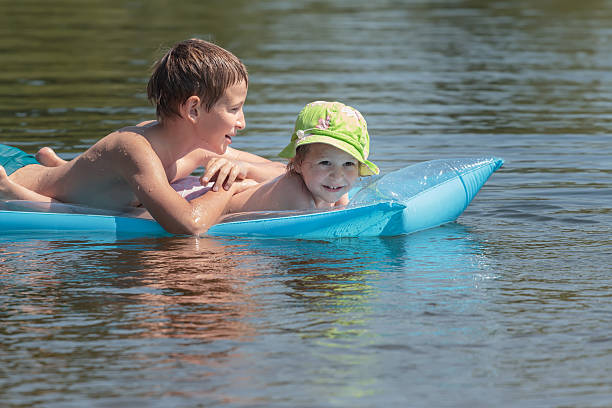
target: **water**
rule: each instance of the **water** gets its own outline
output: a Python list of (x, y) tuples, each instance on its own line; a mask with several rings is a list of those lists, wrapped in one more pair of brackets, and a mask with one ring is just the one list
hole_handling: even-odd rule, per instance
[(0, 402), (8, 407), (135, 406), (167, 407), (218, 406), (420, 406), (612, 406), (612, 311), (610, 273), (612, 194), (609, 126), (612, 120), (612, 2), (608, 1), (351, 1), (286, 3), (278, 0), (221, 2), (109, 1), (0, 1), (0, 141), (32, 151), (49, 144), (68, 160), (112, 129), (153, 117), (144, 92), (150, 65), (163, 47), (192, 36), (211, 39), (239, 55), (249, 67), (251, 81), (246, 109), (247, 127), (233, 146), (271, 158), (286, 144), (296, 114), (306, 102), (319, 99), (340, 100), (359, 109), (369, 122), (373, 160), (386, 172), (429, 159), (493, 155), (506, 160), (456, 223), (409, 236), (325, 241), (171, 238), (116, 241), (102, 237), (0, 237), (0, 370)]

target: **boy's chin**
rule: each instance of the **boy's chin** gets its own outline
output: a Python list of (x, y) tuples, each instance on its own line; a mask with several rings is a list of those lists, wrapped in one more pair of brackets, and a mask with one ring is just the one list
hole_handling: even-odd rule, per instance
[(228, 149), (231, 142), (231, 140), (228, 140), (226, 137), (225, 144), (224, 142), (220, 148), (221, 149), (221, 153), (219, 154), (224, 154)]
[(228, 148), (228, 146), (224, 144), (225, 145), (219, 146), (211, 146), (209, 145), (204, 148), (216, 154), (222, 155), (225, 154)]

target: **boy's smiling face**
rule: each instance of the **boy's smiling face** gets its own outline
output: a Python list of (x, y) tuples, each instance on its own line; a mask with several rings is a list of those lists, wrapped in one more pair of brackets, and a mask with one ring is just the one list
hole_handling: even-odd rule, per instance
[(244, 129), (246, 125), (243, 109), (247, 94), (247, 87), (244, 82), (240, 82), (228, 87), (222, 97), (213, 106), (210, 111), (206, 111), (205, 107), (201, 105), (201, 115), (198, 126), (200, 130), (199, 133), (204, 142), (207, 149), (218, 154), (223, 154), (231, 143), (238, 130)]
[(297, 170), (301, 175), (306, 186), (311, 193), (317, 207), (323, 207), (337, 202), (351, 189), (358, 177), (359, 162), (351, 155), (333, 146), (322, 143), (313, 143), (308, 146), (308, 150), (303, 160), (298, 166)]

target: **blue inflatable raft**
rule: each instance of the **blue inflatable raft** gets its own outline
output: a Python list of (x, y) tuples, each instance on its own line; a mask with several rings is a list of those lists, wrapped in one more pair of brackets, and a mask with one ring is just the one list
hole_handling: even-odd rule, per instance
[[(465, 209), (488, 179), (503, 163), (503, 159), (492, 157), (481, 158), (432, 160), (420, 163), (383, 175), (369, 178), (352, 190), (349, 205), (342, 209), (327, 211), (295, 212), (262, 212), (234, 214), (227, 216), (209, 230), (207, 235), (216, 236), (268, 237), (283, 237), (321, 239), (341, 237), (388, 236), (411, 233), (454, 221)], [(0, 231), (4, 234), (36, 234), (41, 232), (60, 233), (112, 233), (118, 236), (159, 236), (168, 235), (158, 223), (150, 219), (134, 218), (102, 213), (98, 210), (68, 204), (28, 203), (27, 211), (9, 209), (24, 206), (14, 202), (3, 202), (0, 212)]]

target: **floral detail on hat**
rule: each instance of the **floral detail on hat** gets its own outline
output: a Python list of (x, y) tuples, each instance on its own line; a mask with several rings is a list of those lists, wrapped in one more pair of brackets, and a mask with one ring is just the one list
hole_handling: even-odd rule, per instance
[(300, 130), (302, 129), (296, 131), (296, 135), (298, 139), (299, 140), (300, 140), (306, 137), (304, 130)]
[(344, 106), (340, 111), (350, 117), (356, 117), (354, 118), (360, 119), (359, 118), (356, 111), (350, 107), (346, 106)]
[(329, 128), (330, 127), (331, 119), (329, 115), (325, 118), (326, 119), (320, 118), (316, 127), (316, 128), (324, 130)]
[(356, 119), (360, 122), (365, 122), (365, 120), (359, 111), (355, 110), (355, 109), (348, 106), (344, 106), (340, 111), (348, 117), (352, 117)]

